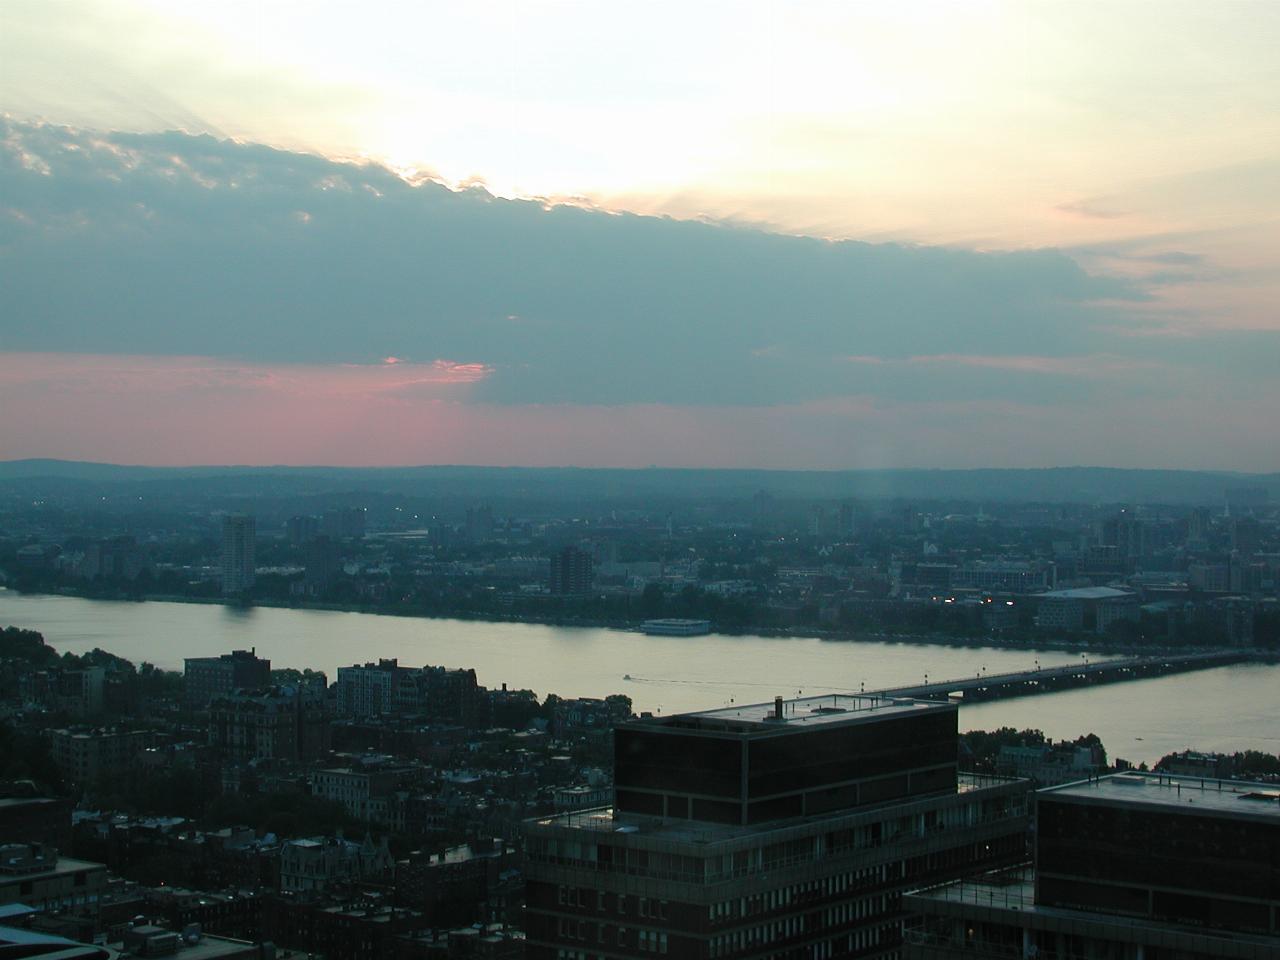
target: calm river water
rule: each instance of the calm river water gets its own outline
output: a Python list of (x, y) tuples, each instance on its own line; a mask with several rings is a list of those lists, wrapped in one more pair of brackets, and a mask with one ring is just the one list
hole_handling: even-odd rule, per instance
[[(636, 709), (670, 713), (736, 703), (764, 702), (776, 696), (868, 689), (975, 675), (984, 668), (992, 673), (1071, 662), (1079, 656), (1064, 652), (751, 636), (653, 637), (612, 629), (393, 617), (370, 614), (158, 602), (130, 603), (52, 596), (23, 596), (0, 588), (0, 627), (11, 625), (39, 630), (56, 650), (80, 653), (98, 646), (129, 659), (181, 671), (184, 657), (215, 655), (236, 648), (254, 648), (278, 667), (319, 668), (335, 679), (337, 667), (391, 656), (410, 666), (475, 667), (480, 683), (569, 696), (630, 695)], [(961, 728), (1038, 727), (1056, 739), (1097, 732), (1111, 755), (1148, 763), (1179, 749), (1280, 751), (1280, 665), (1241, 665), (1157, 679), (962, 707)]]

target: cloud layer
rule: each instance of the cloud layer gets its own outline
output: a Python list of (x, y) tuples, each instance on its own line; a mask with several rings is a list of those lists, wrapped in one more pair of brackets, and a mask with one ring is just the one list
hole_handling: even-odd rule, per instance
[(269, 362), (367, 362), (389, 355), (427, 362), (444, 357), (493, 367), (483, 395), (506, 402), (594, 402), (757, 403), (807, 400), (861, 389), (862, 373), (839, 359), (851, 355), (1086, 355), (1104, 348), (1096, 302), (1139, 297), (1129, 283), (1087, 275), (1071, 258), (1051, 250), (999, 254), (789, 237), (708, 224), (496, 199), (480, 189), (456, 192), (430, 182), (410, 185), (382, 168), (331, 163), (319, 158), (182, 134), (108, 135), (8, 123), (2, 195), (13, 198), (5, 226), (6, 345), (9, 349), (226, 356)]
[[(104, 133), (8, 120), (0, 127), (0, 351), (0, 395), (27, 408), (37, 394), (55, 407), (5, 442), (7, 455), (102, 456), (57, 444), (75, 432), (74, 417), (57, 412), (58, 394), (115, 398), (122, 418), (144, 410), (147, 391), (165, 390), (173, 399), (168, 451), (148, 457), (143, 436), (130, 459), (164, 463), (207, 459), (195, 448), (174, 452), (181, 423), (217, 421), (220, 408), (257, 430), (306, 421), (287, 455), (277, 439), (236, 457), (229, 426), (218, 458), (252, 462), (453, 462), (697, 463), (820, 466), (1109, 462), (1142, 463), (1124, 429), (1161, 434), (1151, 466), (1178, 457), (1178, 426), (1158, 419), (1176, 408), (1201, 431), (1251, 416), (1276, 392), (1271, 376), (1280, 339), (1270, 330), (1167, 335), (1144, 320), (1160, 277), (1093, 274), (1060, 250), (985, 252), (784, 236), (718, 224), (619, 214), (405, 181), (387, 170), (202, 136)], [(1180, 465), (1274, 467), (1244, 444), (1213, 443), (1187, 449)], [(1088, 442), (1066, 450), (1028, 439), (1090, 419), (1111, 421)], [(1192, 252), (1146, 254), (1183, 285), (1204, 267)], [(319, 410), (349, 431), (349, 451), (326, 450)], [(420, 423), (414, 430), (371, 431), (357, 414)], [(966, 411), (988, 424), (962, 443)], [(128, 427), (107, 417), (101, 440)], [(766, 452), (755, 424), (773, 432)], [(1123, 430), (1122, 407), (1138, 412)]]

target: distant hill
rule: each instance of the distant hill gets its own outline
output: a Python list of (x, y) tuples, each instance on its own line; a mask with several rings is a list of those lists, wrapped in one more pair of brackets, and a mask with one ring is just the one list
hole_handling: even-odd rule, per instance
[(203, 467), (153, 467), (53, 460), (0, 461), (0, 488), (75, 490), (144, 486), (154, 493), (224, 495), (246, 497), (328, 493), (340, 491), (398, 494), (453, 499), (517, 498), (524, 501), (580, 499), (627, 502), (650, 498), (680, 500), (728, 500), (749, 498), (761, 490), (781, 499), (894, 499), (1100, 503), (1222, 503), (1229, 492), (1250, 488), (1280, 503), (1280, 474), (1077, 467), (1033, 469), (802, 471), (679, 469), (623, 469), (438, 466), (384, 468), (207, 466)]

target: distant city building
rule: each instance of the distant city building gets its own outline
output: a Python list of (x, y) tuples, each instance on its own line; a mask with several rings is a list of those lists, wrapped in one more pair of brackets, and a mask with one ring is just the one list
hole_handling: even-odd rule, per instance
[(1230, 589), (1230, 567), (1226, 564), (1193, 564), (1188, 567), (1188, 583), (1193, 589), (1209, 593), (1227, 593)]
[(1028, 593), (1056, 586), (1056, 571), (1053, 565), (1021, 561), (977, 561), (960, 566), (950, 579), (952, 588), (960, 590), (966, 589), (1015, 593)]
[(75, 575), (85, 580), (104, 579), (114, 579), (135, 580), (149, 565), (146, 553), (136, 542), (133, 537), (124, 536), (88, 543), (73, 570)]
[(590, 554), (568, 545), (553, 555), (550, 561), (549, 590), (553, 595), (564, 596), (583, 595), (591, 592), (593, 576), (593, 562)]
[(190, 710), (204, 709), (215, 697), (224, 696), (238, 689), (258, 689), (270, 686), (271, 660), (256, 657), (256, 647), (248, 651), (238, 650), (217, 657), (185, 658), (183, 694), (186, 707)]
[(328, 588), (344, 573), (338, 544), (328, 536), (318, 536), (311, 539), (305, 546), (304, 586), (309, 594), (320, 594)]
[(321, 516), (319, 533), (334, 539), (360, 539), (365, 535), (366, 513), (363, 508), (351, 507), (327, 511)]
[(1136, 621), (1140, 615), (1139, 596), (1133, 592), (1105, 587), (1089, 587), (1054, 591), (1037, 595), (1039, 602), (1036, 624), (1043, 629), (1104, 634), (1112, 623), (1121, 620)]
[(221, 581), (223, 595), (238, 595), (251, 588), (255, 581), (255, 517), (241, 514), (223, 516), (222, 527)]
[(286, 537), (291, 545), (300, 546), (305, 544), (319, 535), (320, 527), (320, 521), (318, 517), (309, 515), (296, 515), (289, 518), (286, 523)]
[(1262, 527), (1259, 521), (1251, 516), (1232, 518), (1231, 525), (1231, 549), (1244, 557), (1249, 557), (1258, 552), (1261, 543)]
[(491, 506), (484, 505), (476, 508), (467, 508), (466, 513), (464, 533), (468, 542), (479, 543), (492, 539), (494, 531), (494, 523)]

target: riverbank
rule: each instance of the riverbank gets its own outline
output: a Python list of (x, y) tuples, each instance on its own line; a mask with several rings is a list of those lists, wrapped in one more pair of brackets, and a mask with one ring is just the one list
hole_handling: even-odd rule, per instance
[[(869, 642), (1033, 652), (1044, 651), (1099, 654), (1109, 656), (1156, 655), (1164, 653), (1188, 652), (1188, 648), (1109, 643), (1102, 637), (1060, 638), (871, 632), (807, 627), (766, 627), (747, 626), (740, 629), (713, 629), (714, 634), (725, 637), (745, 637), (750, 636), (820, 640), (834, 642)], [(268, 609), (349, 613), (406, 619), (504, 624), (533, 624), (557, 627), (618, 630), (639, 633), (639, 621), (529, 614), (525, 613), (503, 616), (491, 613), (482, 616), (469, 611), (428, 612), (392, 609), (374, 605), (326, 603), (311, 601), (261, 599), (246, 603), (221, 597), (196, 597), (180, 594), (144, 594), (140, 596), (101, 596), (68, 588), (48, 592), (16, 593), (21, 596), (54, 596), (128, 603), (164, 602), (246, 609), (257, 607)], [(683, 639), (696, 643), (697, 637)]]

